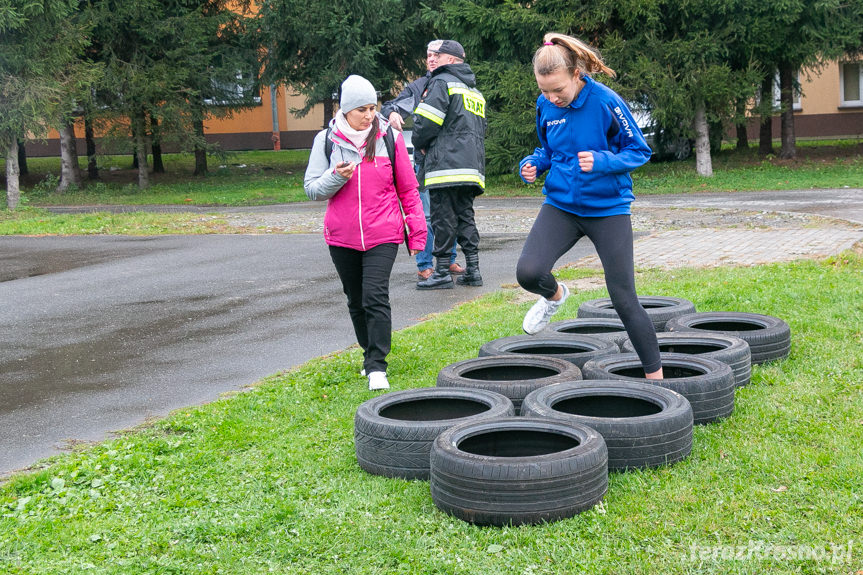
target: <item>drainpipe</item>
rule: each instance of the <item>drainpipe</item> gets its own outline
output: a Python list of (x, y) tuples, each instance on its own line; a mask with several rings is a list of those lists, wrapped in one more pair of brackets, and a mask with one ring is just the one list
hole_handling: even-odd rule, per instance
[(280, 131), (278, 115), (277, 94), (277, 90), (274, 84), (270, 84), (270, 92), (271, 100), (273, 133), (272, 131), (273, 150), (278, 152), (281, 148), (280, 143)]

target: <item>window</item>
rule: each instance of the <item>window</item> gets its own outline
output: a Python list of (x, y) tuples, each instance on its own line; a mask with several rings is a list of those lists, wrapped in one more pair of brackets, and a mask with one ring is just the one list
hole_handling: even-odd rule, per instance
[[(799, 71), (794, 74), (793, 83), (794, 87), (793, 92), (793, 110), (802, 110), (799, 75)], [(773, 104), (774, 110), (778, 111), (781, 107), (781, 97), (779, 73), (776, 71), (773, 81)]]
[[(781, 108), (781, 95), (779, 74), (778, 71), (774, 73), (772, 85), (773, 99), (773, 112), (778, 113)], [(793, 82), (794, 86), (793, 93), (793, 110), (797, 111), (802, 110), (801, 97), (801, 93), (799, 77), (799, 71), (794, 75)], [(761, 99), (760, 90), (755, 97), (755, 105), (760, 106)]]
[(204, 100), (207, 105), (238, 105), (261, 104), (261, 99), (260, 95), (255, 88), (255, 82), (251, 79), (251, 75), (245, 75), (241, 72), (237, 72), (233, 81), (226, 81), (214, 78), (211, 81), (212, 95)]
[(840, 65), (840, 88), (841, 96), (840, 107), (848, 106), (853, 107), (863, 106), (863, 63), (859, 62), (847, 62)]

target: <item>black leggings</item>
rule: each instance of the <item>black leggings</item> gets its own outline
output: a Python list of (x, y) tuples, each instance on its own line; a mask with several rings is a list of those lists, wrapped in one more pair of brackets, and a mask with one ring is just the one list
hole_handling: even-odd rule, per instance
[(544, 203), (528, 236), (517, 265), (517, 281), (525, 289), (548, 299), (555, 295), (559, 286), (551, 271), (558, 259), (575, 245), (581, 237), (586, 236), (592, 241), (604, 268), (606, 286), (614, 308), (620, 317), (642, 363), (645, 373), (656, 372), (661, 366), (660, 354), (654, 327), (647, 313), (638, 301), (635, 288), (633, 254), (633, 239), (630, 215), (622, 215), (603, 217), (580, 217)]
[(386, 358), (390, 351), (391, 341), (391, 311), (389, 297), (389, 284), (391, 271), (397, 254), (397, 244), (385, 242), (365, 252), (343, 247), (329, 246), (330, 253), (346, 294), (349, 313), (358, 343), (363, 350), (364, 360), (363, 366), (367, 373), (388, 370)]

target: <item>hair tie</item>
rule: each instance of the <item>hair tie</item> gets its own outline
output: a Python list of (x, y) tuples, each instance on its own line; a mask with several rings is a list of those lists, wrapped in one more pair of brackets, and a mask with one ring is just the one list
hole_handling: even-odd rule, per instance
[(548, 42), (544, 42), (544, 45), (549, 46), (554, 45), (554, 43), (550, 41), (546, 41)]

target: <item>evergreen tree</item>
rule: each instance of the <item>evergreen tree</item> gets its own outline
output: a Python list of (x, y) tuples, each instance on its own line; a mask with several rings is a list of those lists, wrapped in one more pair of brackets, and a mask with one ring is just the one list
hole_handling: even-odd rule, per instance
[(18, 159), (18, 141), (29, 134), (43, 135), (62, 111), (65, 94), (90, 80), (75, 63), (86, 44), (85, 30), (75, 24), (72, 19), (78, 0), (49, 0), (31, 1), (15, 0), (0, 3), (0, 129), (0, 150), (6, 155), (7, 189), (7, 208), (14, 211), (20, 200), (20, 189)]
[(258, 43), (266, 49), (263, 68), (265, 83), (284, 83), (304, 96), (306, 104), (294, 112), (299, 116), (305, 115), (318, 103), (325, 103), (325, 126), (332, 117), (333, 102), (342, 81), (351, 73), (366, 77), (381, 93), (384, 100), (396, 94), (400, 86), (410, 77), (423, 73), (426, 44), (433, 38), (428, 26), (423, 25), (419, 18), (419, 0), (334, 0), (327, 2), (309, 2), (305, 0), (266, 0), (261, 4)]
[[(100, 109), (123, 139), (131, 131), (137, 163), (139, 188), (149, 186), (147, 152), (153, 144), (173, 143), (182, 149), (205, 148), (203, 131), (194, 129), (210, 113), (223, 116), (255, 103), (256, 85), (253, 80), (257, 75), (255, 50), (248, 44), (237, 39), (237, 34), (245, 34), (243, 23), (248, 17), (248, 4), (223, 0), (138, 0), (133, 3), (120, 0), (95, 0), (91, 6), (91, 17), (95, 24), (93, 45), (96, 59), (105, 65), (105, 76), (97, 96), (102, 105)], [(154, 142), (152, 126), (158, 126), (158, 140)]]

